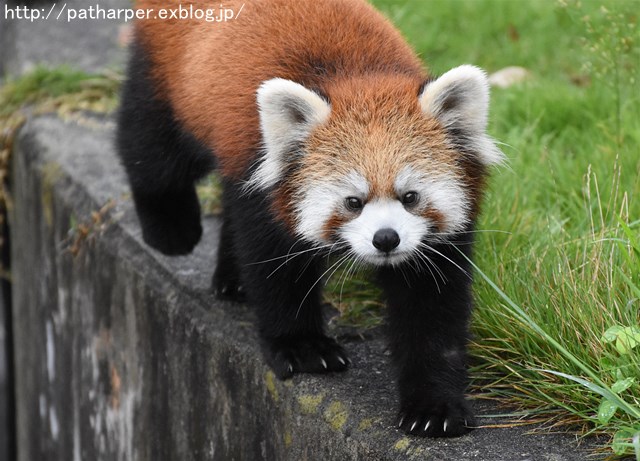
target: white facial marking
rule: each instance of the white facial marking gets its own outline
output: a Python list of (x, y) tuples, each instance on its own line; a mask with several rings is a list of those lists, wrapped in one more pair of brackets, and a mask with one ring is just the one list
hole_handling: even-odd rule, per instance
[(429, 176), (414, 169), (407, 165), (397, 176), (394, 186), (399, 197), (410, 191), (418, 192), (420, 199), (420, 204), (416, 207), (419, 209), (429, 207), (438, 211), (445, 219), (444, 227), (441, 232), (450, 233), (462, 230), (468, 222), (468, 207), (469, 199), (459, 181), (455, 178), (447, 175)]
[[(421, 239), (427, 234), (429, 225), (426, 219), (408, 212), (398, 200), (392, 199), (379, 199), (366, 204), (358, 217), (345, 224), (339, 231), (340, 236), (348, 242), (355, 255), (372, 264), (377, 265), (395, 264), (407, 259), (411, 256), (411, 252), (415, 250), (420, 244)], [(400, 239), (399, 245), (387, 255), (374, 247), (373, 238), (377, 231), (386, 228), (393, 229), (398, 235)]]
[(257, 90), (257, 99), (264, 149), (259, 165), (248, 183), (246, 188), (264, 189), (272, 186), (279, 181), (292, 153), (298, 144), (306, 140), (314, 128), (327, 120), (331, 112), (330, 105), (316, 93), (295, 82), (279, 78), (275, 78), (264, 82)]
[(335, 212), (343, 207), (344, 200), (350, 196), (365, 198), (369, 192), (369, 186), (365, 178), (360, 174), (354, 171), (337, 181), (312, 184), (302, 190), (302, 198), (295, 206), (297, 218), (297, 233), (309, 241), (316, 243), (326, 243), (323, 236), (325, 225)]
[[(397, 197), (401, 197), (408, 192), (417, 192), (419, 197), (417, 205), (405, 207), (398, 198), (375, 199), (366, 202), (370, 189), (368, 182), (361, 174), (353, 171), (337, 180), (311, 182), (298, 192), (295, 207), (297, 233), (306, 240), (320, 245), (330, 243), (326, 236), (327, 224), (334, 216), (343, 214), (346, 223), (335, 230), (340, 239), (347, 242), (355, 257), (375, 265), (396, 264), (414, 257), (413, 253), (420, 247), (421, 242), (432, 233), (433, 226), (438, 225), (439, 231), (446, 234), (462, 230), (468, 222), (468, 197), (459, 180), (450, 175), (429, 176), (407, 165), (398, 175), (394, 184)], [(373, 243), (374, 235), (381, 229), (393, 229), (400, 239), (399, 245), (387, 253), (376, 248)], [(346, 197), (359, 197), (365, 204), (359, 214), (354, 214), (345, 208)], [(444, 219), (444, 223), (437, 223), (421, 214), (427, 209), (435, 209)]]
[(499, 164), (504, 161), (504, 155), (486, 133), (489, 104), (489, 85), (486, 73), (478, 67), (467, 65), (463, 65), (450, 70), (434, 81), (428, 84), (419, 98), (422, 111), (437, 118), (447, 128), (456, 128), (465, 134), (464, 142), (479, 155), (481, 162), (486, 165)]

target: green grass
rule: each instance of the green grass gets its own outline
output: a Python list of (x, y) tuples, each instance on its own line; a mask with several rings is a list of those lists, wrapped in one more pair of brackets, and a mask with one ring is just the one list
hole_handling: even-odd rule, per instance
[(115, 109), (117, 91), (119, 86), (119, 79), (114, 75), (93, 75), (66, 67), (50, 68), (38, 67), (21, 77), (8, 80), (0, 89), (0, 126), (6, 126), (8, 118), (26, 107), (46, 106), (42, 109), (63, 110), (67, 107), (71, 110), (98, 110), (103, 112)]
[(501, 142), (510, 162), (507, 168), (495, 170), (479, 228), (504, 232), (479, 232), (475, 263), (478, 267), (475, 287), (477, 306), (474, 323), (474, 386), (532, 412), (549, 426), (569, 424), (585, 433), (599, 432), (611, 435), (616, 454), (638, 453), (640, 432), (640, 114), (638, 2), (626, 1), (555, 2), (551, 1), (442, 0), (416, 1), (374, 0), (401, 29), (435, 74), (465, 62), (476, 64), (491, 72), (516, 64), (531, 70), (532, 78), (524, 84), (493, 91), (490, 133)]

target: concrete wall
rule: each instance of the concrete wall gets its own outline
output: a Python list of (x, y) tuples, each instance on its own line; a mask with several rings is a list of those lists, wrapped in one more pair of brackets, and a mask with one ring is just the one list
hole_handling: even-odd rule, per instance
[[(98, 4), (103, 8), (128, 8), (132, 4), (130, 0), (103, 0), (99, 1), (71, 0), (60, 2), (53, 0), (0, 0), (0, 70), (11, 75), (20, 75), (38, 66), (64, 65), (90, 72), (96, 72), (109, 68), (120, 68), (124, 60), (123, 50), (119, 47), (121, 23), (114, 20), (78, 20), (66, 22), (66, 8), (85, 8)], [(5, 19), (5, 2), (11, 8), (18, 6), (41, 9), (48, 13), (55, 2), (49, 20)]]
[[(194, 270), (186, 260), (167, 266), (142, 249), (134, 236), (123, 236), (122, 227), (111, 220), (122, 219), (119, 201), (124, 193), (113, 155), (93, 166), (90, 162), (108, 150), (109, 136), (102, 132), (78, 142), (78, 128), (66, 128), (59, 122), (50, 119), (32, 123), (18, 142), (13, 180), (15, 211), (12, 223), (15, 294), (14, 298), (17, 377), (18, 439), (21, 460), (71, 459), (167, 459), (285, 459), (289, 453), (299, 453), (290, 459), (300, 459), (305, 449), (286, 415), (293, 410), (278, 394), (280, 387), (256, 358), (255, 341), (248, 321), (236, 323), (224, 309), (208, 309), (211, 301), (205, 291), (207, 277), (193, 275), (200, 283), (186, 287), (171, 276), (173, 271), (181, 272), (186, 281)], [(117, 205), (98, 222), (90, 215), (113, 198)], [(85, 184), (76, 184), (67, 174), (70, 165)], [(114, 180), (114, 187), (99, 188), (99, 181)], [(213, 260), (199, 264), (209, 276)], [(94, 185), (98, 197), (92, 197), (83, 185)], [(211, 238), (202, 248), (204, 254), (212, 251)], [(63, 158), (47, 155), (58, 148)], [(208, 225), (212, 237), (218, 223)], [(238, 306), (233, 314), (248, 313)]]
[[(276, 381), (260, 360), (249, 312), (241, 306), (218, 306), (206, 292), (212, 271), (217, 221), (208, 221), (208, 237), (194, 258), (165, 259), (141, 246), (119, 169), (110, 147), (111, 131), (100, 128), (90, 131), (49, 118), (29, 123), (18, 140), (12, 180), (15, 206), (12, 218), (15, 331), (16, 350), (19, 460), (101, 459), (222, 459), (330, 459), (337, 453), (340, 459), (369, 459), (367, 447), (347, 443), (347, 437), (335, 437), (334, 430), (347, 428), (341, 420), (318, 423), (310, 416), (298, 414), (297, 397), (321, 412), (323, 399), (348, 413), (349, 405), (331, 396), (336, 379), (312, 380), (293, 393), (293, 387)], [(112, 200), (114, 206), (100, 218), (90, 216)]]

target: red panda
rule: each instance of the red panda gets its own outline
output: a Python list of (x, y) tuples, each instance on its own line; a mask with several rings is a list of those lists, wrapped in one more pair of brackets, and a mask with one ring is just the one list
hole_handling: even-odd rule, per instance
[[(283, 380), (295, 374), (343, 371), (351, 364), (343, 348), (325, 333), (320, 288), (322, 278), (343, 263), (373, 266), (388, 303), (388, 337), (400, 395), (399, 427), (407, 433), (423, 436), (458, 436), (473, 428), (473, 413), (464, 396), (467, 384), (466, 347), (471, 306), (471, 245), (488, 167), (501, 161), (503, 155), (486, 132), (489, 96), (486, 74), (475, 66), (462, 65), (437, 78), (431, 77), (397, 30), (364, 0), (251, 0), (225, 2), (224, 7), (240, 13), (230, 21), (213, 23), (194, 19), (151, 19), (137, 21), (118, 122), (117, 148), (128, 175), (145, 242), (167, 254), (188, 254), (201, 237), (200, 210), (193, 184), (216, 166), (223, 179), (223, 222), (213, 285), (219, 297), (246, 301), (256, 308), (264, 359)], [(180, 6), (177, 1), (141, 0), (136, 6), (153, 11)], [(208, 3), (195, 0), (192, 9), (208, 9)], [(337, 261), (326, 267), (329, 254), (339, 255)]]

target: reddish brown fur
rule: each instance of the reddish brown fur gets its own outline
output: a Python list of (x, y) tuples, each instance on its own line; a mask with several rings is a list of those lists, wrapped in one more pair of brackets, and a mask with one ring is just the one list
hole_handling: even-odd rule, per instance
[(361, 77), (336, 82), (329, 86), (332, 97), (332, 113), (327, 123), (313, 132), (307, 144), (308, 149), (301, 168), (296, 173), (298, 180), (318, 180), (338, 174), (346, 174), (356, 166), (370, 184), (370, 197), (386, 197), (395, 198), (394, 182), (399, 172), (407, 165), (413, 165), (417, 170), (434, 174), (441, 173), (462, 176), (463, 172), (456, 166), (455, 159), (458, 155), (453, 150), (446, 139), (444, 131), (436, 120), (425, 116), (421, 111), (418, 101), (418, 92), (421, 82), (414, 76), (378, 75)]
[(290, 182), (286, 182), (276, 190), (272, 197), (272, 201), (270, 205), (271, 209), (278, 220), (285, 224), (290, 230), (295, 230), (295, 221), (293, 207), (294, 202), (292, 199), (294, 192), (294, 187), (295, 185)]
[(342, 225), (349, 221), (350, 217), (348, 217), (343, 214), (339, 213), (334, 213), (327, 221), (324, 226), (323, 233), (323, 238), (327, 241), (334, 241), (335, 239), (337, 230), (341, 228)]
[[(412, 84), (407, 88), (415, 99), (419, 85), (427, 78), (419, 60), (392, 25), (369, 5), (361, 0), (247, 0), (224, 2), (224, 6), (238, 11), (242, 3), (246, 3), (239, 18), (223, 23), (208, 23), (192, 20), (146, 20), (137, 22), (136, 34), (152, 57), (160, 96), (169, 99), (180, 122), (199, 139), (214, 149), (224, 175), (236, 178), (242, 176), (252, 161), (261, 142), (255, 96), (257, 88), (263, 81), (276, 77), (289, 79), (308, 87), (321, 89), (342, 112), (354, 98), (340, 89), (340, 80), (348, 80), (347, 75), (404, 74)], [(140, 0), (136, 5), (141, 8), (178, 7), (179, 1)], [(195, 8), (211, 8), (211, 3), (199, 0), (192, 2)]]
[[(313, 132), (306, 145), (306, 154), (294, 172), (274, 194), (271, 206), (280, 220), (293, 229), (294, 221), (292, 206), (300, 184), (349, 172), (355, 165), (370, 183), (370, 197), (395, 197), (394, 180), (404, 166), (409, 165), (428, 174), (445, 174), (458, 179), (469, 191), (472, 219), (476, 215), (483, 182), (483, 168), (465, 159), (452, 145), (438, 121), (422, 113), (417, 96), (427, 76), (418, 58), (391, 24), (363, 0), (232, 0), (223, 5), (236, 11), (244, 4), (242, 12), (237, 19), (219, 24), (193, 20), (147, 20), (136, 23), (136, 35), (151, 57), (159, 97), (169, 100), (179, 121), (200, 140), (214, 150), (221, 173), (228, 178), (241, 179), (255, 159), (262, 143), (256, 101), (256, 90), (262, 82), (276, 77), (285, 78), (319, 91), (328, 97), (332, 108), (329, 120)], [(179, 1), (141, 0), (136, 5), (141, 8), (178, 8)], [(196, 0), (193, 8), (210, 8), (210, 3)], [(442, 217), (430, 216), (441, 224)]]
[(436, 225), (438, 233), (444, 231), (444, 226), (446, 221), (443, 213), (433, 208), (427, 208), (421, 215), (428, 219)]

